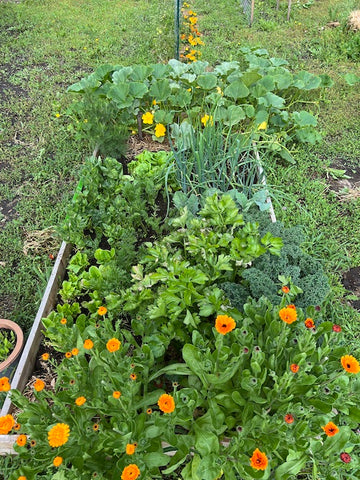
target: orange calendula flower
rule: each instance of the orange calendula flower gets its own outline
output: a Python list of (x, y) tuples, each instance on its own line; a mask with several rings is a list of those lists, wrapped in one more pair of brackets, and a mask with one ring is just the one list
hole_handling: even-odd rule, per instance
[(114, 338), (112, 338), (107, 342), (106, 347), (109, 352), (115, 352), (119, 350), (121, 343), (118, 339)]
[(5, 392), (9, 391), (11, 388), (10, 381), (9, 383), (9, 378), (5, 377), (1, 377), (3, 378), (0, 378), (0, 392), (4, 391)]
[(21, 426), (21, 424), (20, 423), (16, 423), (13, 428), (16, 432), (17, 431), (20, 430)]
[(121, 392), (119, 391), (114, 391), (112, 395), (113, 397), (113, 398), (117, 399), (120, 398), (121, 394)]
[(251, 467), (257, 470), (264, 470), (266, 469), (268, 464), (268, 460), (265, 453), (261, 452), (258, 448), (253, 452), (252, 458), (251, 456), (250, 461)]
[(323, 429), (327, 436), (332, 436), (336, 435), (339, 431), (339, 428), (332, 422), (328, 422), (326, 425), (321, 427)]
[(41, 355), (41, 359), (44, 361), (48, 361), (50, 356), (49, 353), (44, 353)]
[(86, 398), (83, 396), (78, 397), (75, 401), (75, 402), (77, 406), (81, 406), (86, 402)]
[(130, 375), (130, 379), (132, 380), (136, 380), (137, 379), (137, 375), (135, 373), (131, 373)]
[(69, 359), (72, 357), (72, 353), (70, 352), (66, 352), (65, 355), (66, 358)]
[(19, 435), (19, 436), (16, 441), (17, 445), (21, 447), (26, 445), (27, 441), (27, 436), (23, 434)]
[(35, 447), (36, 445), (36, 441), (35, 440), (31, 440), (30, 445), (31, 447)]
[(36, 379), (36, 380), (33, 386), (36, 391), (39, 392), (45, 388), (45, 384), (43, 380), (39, 379)]
[(88, 339), (84, 341), (84, 348), (89, 350), (93, 348), (94, 344), (92, 341), (93, 340)]
[(0, 417), (0, 434), (7, 434), (11, 431), (15, 424), (15, 421), (12, 415), (8, 414), (7, 415)]
[(297, 373), (299, 370), (299, 365), (297, 364), (292, 364), (290, 365), (290, 369), (293, 373)]
[(140, 471), (139, 467), (135, 464), (131, 464), (124, 468), (124, 469), (121, 475), (121, 480), (133, 480), (137, 479), (140, 475), (141, 472)]
[(309, 318), (307, 318), (304, 323), (306, 327), (306, 328), (311, 329), (315, 327), (315, 323), (314, 323), (313, 319)]
[(63, 458), (60, 456), (58, 456), (54, 458), (53, 463), (53, 464), (55, 467), (59, 467), (63, 462)]
[(166, 128), (163, 124), (159, 123), (160, 124), (156, 124), (155, 129), (155, 136), (158, 138), (165, 136), (166, 132)]
[(137, 444), (133, 443), (135, 444), (127, 444), (126, 447), (126, 454), (131, 455), (133, 455), (135, 452), (137, 445)]
[(167, 394), (162, 394), (157, 402), (159, 407), (162, 412), (167, 413), (172, 413), (175, 409), (175, 403), (174, 399), (171, 395)]
[(290, 290), (288, 286), (283, 286), (281, 290), (282, 290), (283, 293), (287, 294), (291, 291)]
[(98, 312), (98, 315), (102, 316), (106, 314), (107, 312), (107, 308), (103, 306), (100, 306), (98, 309), (97, 314)]
[(20, 478), (19, 476), (17, 480), (26, 480), (28, 479), (24, 476), (20, 476)]
[(71, 352), (72, 355), (74, 356), (78, 355), (79, 351), (78, 348), (73, 348)]
[(279, 312), (279, 316), (281, 320), (288, 324), (291, 324), (296, 321), (297, 317), (297, 314), (296, 309), (293, 308), (289, 306), (285, 308), (282, 308)]
[(53, 447), (58, 447), (64, 445), (68, 441), (70, 433), (70, 429), (69, 425), (62, 423), (58, 423), (49, 430), (48, 435), (48, 441), (50, 446)]
[(152, 409), (150, 408), (149, 407), (146, 411), (146, 412), (148, 415), (152, 414)]
[(289, 413), (284, 416), (284, 421), (288, 424), (292, 424), (294, 422), (294, 418), (292, 414)]
[(60, 321), (61, 324), (65, 325), (67, 323), (67, 319), (66, 318), (62, 318)]
[(100, 430), (99, 429), (99, 424), (95, 423), (93, 426), (93, 430), (96, 431)]
[(290, 309), (294, 309), (295, 311), (296, 307), (294, 304), (290, 304), (286, 307)]
[(347, 372), (351, 373), (356, 374), (360, 372), (360, 367), (359, 363), (356, 358), (350, 355), (346, 355), (341, 357), (341, 363), (343, 367)]
[(234, 319), (233, 318), (226, 315), (218, 315), (215, 322), (215, 328), (219, 334), (225, 335), (230, 332), (236, 327), (236, 323)]

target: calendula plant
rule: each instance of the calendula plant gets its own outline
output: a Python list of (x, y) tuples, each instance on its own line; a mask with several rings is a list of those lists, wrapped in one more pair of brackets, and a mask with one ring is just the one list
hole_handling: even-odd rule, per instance
[[(12, 392), (13, 401), (22, 411), (17, 418), (18, 437), (14, 447), (21, 460), (19, 469), (8, 480), (17, 480), (20, 474), (28, 480), (40, 478), (46, 470), (48, 479), (69, 478), (85, 479), (91, 477), (128, 480), (179, 477), (179, 471), (183, 480), (195, 480), (272, 478), (280, 480), (308, 474), (323, 479), (355, 479), (360, 471), (358, 458), (360, 439), (356, 430), (360, 419), (360, 410), (357, 405), (360, 385), (358, 360), (348, 351), (339, 326), (325, 320), (311, 307), (305, 312), (287, 301), (294, 297), (284, 288), (281, 304), (275, 307), (267, 300), (251, 301), (244, 306), (244, 315), (234, 309), (226, 309), (211, 316), (211, 330), (207, 335), (194, 328), (190, 341), (178, 349), (178, 357), (169, 357), (161, 369), (144, 334), (136, 337), (119, 323), (110, 320), (106, 306), (97, 309), (97, 318), (79, 315), (77, 319), (59, 322), (53, 329), (59, 332), (58, 339), (68, 338), (68, 350), (56, 368), (57, 378), (54, 390), (47, 389), (41, 380), (36, 380), (33, 386), (36, 401), (31, 402), (16, 391)], [(9, 415), (0, 419), (0, 433), (9, 433), (15, 426), (15, 420)], [(42, 354), (42, 361), (52, 361), (48, 354)]]
[[(70, 87), (67, 91), (84, 95), (80, 103), (74, 103), (72, 107), (72, 115), (79, 111), (82, 116), (86, 115), (87, 99), (93, 95), (99, 100), (114, 106), (116, 114), (113, 122), (123, 125), (134, 131), (146, 131), (153, 135), (153, 140), (164, 141), (168, 130), (176, 129), (185, 120), (196, 124), (212, 115), (214, 122), (221, 122), (232, 127), (233, 131), (240, 131), (246, 133), (257, 141), (258, 148), (281, 156), (289, 161), (293, 161), (286, 147), (295, 141), (314, 143), (322, 138), (316, 129), (317, 120), (312, 113), (304, 110), (296, 111), (295, 106), (305, 99), (309, 101), (308, 95), (311, 91), (330, 86), (332, 82), (328, 75), (315, 75), (308, 72), (291, 73), (285, 60), (270, 57), (266, 50), (241, 48), (239, 52), (239, 61), (225, 62), (221, 63), (209, 71), (209, 63), (199, 61), (187, 64), (172, 59), (167, 65), (161, 64), (126, 66), (103, 65), (90, 75)], [(91, 121), (99, 121), (94, 114)]]

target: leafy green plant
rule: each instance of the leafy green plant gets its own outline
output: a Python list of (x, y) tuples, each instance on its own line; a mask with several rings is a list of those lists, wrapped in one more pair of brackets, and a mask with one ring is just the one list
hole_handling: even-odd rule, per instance
[(79, 248), (90, 247), (95, 250), (105, 238), (108, 245), (115, 247), (119, 250), (126, 249), (122, 257), (129, 257), (130, 262), (135, 258), (134, 247), (136, 242), (149, 236), (154, 232), (160, 233), (161, 218), (157, 217), (158, 208), (156, 201), (159, 195), (161, 184), (155, 183), (151, 177), (147, 176), (137, 178), (123, 174), (123, 165), (116, 160), (109, 157), (105, 159), (90, 157), (86, 162), (81, 173), (82, 189), (75, 197), (67, 213), (66, 221), (61, 227), (60, 232), (65, 240), (75, 244)]
[(287, 228), (280, 222), (272, 224), (264, 217), (262, 224), (262, 233), (269, 231), (273, 235), (281, 237), (284, 244), (279, 256), (273, 256), (266, 253), (262, 257), (255, 259), (251, 266), (243, 272), (243, 281), (237, 284), (227, 282), (222, 287), (234, 306), (240, 310), (249, 296), (256, 299), (265, 296), (275, 305), (280, 303), (282, 295), (280, 289), (282, 283), (279, 277), (291, 278), (293, 284), (300, 288), (297, 298), (297, 305), (305, 309), (310, 305), (321, 306), (330, 291), (330, 285), (321, 263), (302, 249), (301, 245), (305, 240), (304, 232), (300, 226)]
[(13, 349), (15, 345), (15, 336), (14, 332), (7, 330), (0, 330), (0, 362), (1, 362), (6, 359)]
[[(307, 72), (291, 73), (286, 67), (287, 61), (277, 58), (270, 58), (267, 51), (263, 49), (252, 50), (244, 48), (241, 51), (241, 61), (223, 62), (209, 72), (208, 63), (200, 61), (187, 65), (175, 60), (170, 60), (168, 64), (142, 65), (123, 67), (108, 65), (103, 65), (88, 77), (68, 88), (70, 92), (96, 96), (115, 106), (118, 112), (115, 121), (127, 125), (132, 129), (144, 129), (152, 133), (155, 140), (164, 141), (167, 126), (180, 125), (184, 118), (184, 109), (191, 122), (208, 114), (217, 105), (214, 121), (221, 121), (237, 130), (251, 134), (255, 132), (261, 147), (290, 159), (285, 145), (293, 140), (314, 143), (321, 137), (316, 131), (316, 119), (312, 114), (303, 110), (299, 112), (293, 110), (293, 105), (301, 101), (301, 95), (322, 87), (330, 86), (332, 82), (327, 75), (314, 75)], [(79, 109), (86, 112), (86, 100), (84, 96), (80, 106), (73, 105), (74, 114)]]
[[(232, 480), (239, 476), (245, 480), (274, 478), (278, 480), (293, 478), (298, 474), (315, 473), (323, 478), (356, 478), (360, 467), (357, 457), (360, 441), (355, 431), (360, 418), (360, 410), (357, 405), (360, 365), (348, 351), (338, 326), (323, 320), (313, 307), (304, 312), (286, 302), (288, 297), (284, 295), (280, 306), (273, 306), (268, 300), (252, 301), (245, 305), (243, 314), (224, 306), (212, 316), (208, 333), (194, 329), (188, 342), (160, 368), (144, 335), (136, 336), (108, 318), (104, 306), (88, 318), (82, 314), (55, 324), (49, 318), (45, 323), (58, 338), (60, 351), (68, 350), (58, 367), (55, 391), (46, 389), (39, 379), (34, 384), (35, 402), (31, 402), (16, 391), (12, 391), (12, 400), (22, 410), (17, 419), (21, 426), (21, 439), (14, 446), (20, 457), (19, 467), (8, 480), (16, 480), (20, 474), (30, 479), (41, 478), (45, 471), (55, 479), (61, 475), (71, 479), (84, 479), (94, 475), (109, 479), (168, 478), (175, 472), (185, 480), (211, 480), (222, 477)], [(10, 420), (1, 417), (0, 426)]]

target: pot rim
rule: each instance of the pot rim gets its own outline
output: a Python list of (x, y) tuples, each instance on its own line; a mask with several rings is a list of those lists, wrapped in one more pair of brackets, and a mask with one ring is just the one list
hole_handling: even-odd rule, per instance
[(20, 326), (14, 322), (10, 320), (4, 319), (0, 319), (0, 328), (10, 330), (14, 332), (16, 336), (16, 343), (14, 348), (8, 357), (4, 361), (0, 363), (0, 376), (2, 371), (6, 369), (19, 355), (22, 349), (24, 341), (24, 335), (22, 330)]

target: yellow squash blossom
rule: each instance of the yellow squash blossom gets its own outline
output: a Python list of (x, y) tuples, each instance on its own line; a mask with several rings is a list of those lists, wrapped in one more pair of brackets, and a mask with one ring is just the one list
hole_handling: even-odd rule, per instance
[(155, 130), (155, 136), (158, 138), (165, 136), (166, 131), (166, 127), (162, 124), (160, 123), (156, 125)]
[(146, 112), (146, 113), (142, 115), (142, 119), (144, 124), (153, 124), (154, 115), (150, 112)]

